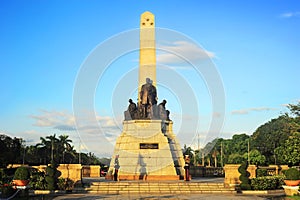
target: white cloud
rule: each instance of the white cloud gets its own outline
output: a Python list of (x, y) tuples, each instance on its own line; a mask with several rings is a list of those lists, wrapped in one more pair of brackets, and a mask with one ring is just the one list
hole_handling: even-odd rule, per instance
[(290, 105), (288, 104), (281, 104), (282, 107), (288, 107)]
[(236, 110), (234, 110), (230, 113), (233, 115), (243, 115), (248, 114), (253, 111), (259, 112), (261, 111), (265, 111), (276, 110), (275, 108), (263, 107), (258, 107), (256, 108), (251, 108)]
[(41, 115), (31, 115), (30, 117), (36, 120), (34, 124), (33, 123), (34, 126), (43, 127), (58, 127), (57, 129), (59, 129), (59, 127), (68, 127), (71, 129), (74, 129), (74, 124), (75, 120), (73, 116), (73, 115), (66, 111), (53, 111), (41, 110)]
[[(82, 113), (76, 124), (75, 116), (67, 111), (53, 111), (41, 110), (41, 114), (29, 116), (35, 120), (34, 126), (41, 127), (46, 127), (61, 131), (71, 131), (79, 135), (74, 135), (74, 137), (80, 137), (81, 143), (80, 150), (85, 151), (90, 151), (95, 153), (98, 155), (108, 155), (112, 150), (117, 136), (121, 133), (119, 127), (121, 126), (115, 122), (114, 118), (109, 116), (100, 116), (92, 112), (88, 112)], [(78, 145), (74, 144), (74, 145), (78, 150)], [(28, 134), (34, 133), (32, 130)]]
[(235, 110), (231, 112), (231, 114), (236, 115), (242, 115), (250, 113), (247, 111), (249, 110), (243, 109), (239, 110)]
[(298, 11), (295, 12), (287, 12), (280, 14), (280, 17), (283, 18), (300, 17), (300, 12)]
[(248, 110), (253, 111), (264, 111), (277, 110), (275, 108), (263, 107), (260, 107), (256, 108), (251, 108)]
[(207, 51), (192, 43), (185, 41), (177, 41), (173, 43), (168, 45), (158, 45), (158, 49), (165, 51), (166, 52), (157, 55), (157, 62), (159, 63), (178, 64), (183, 63), (187, 61), (194, 61), (205, 60), (213, 58), (215, 58), (215, 54), (212, 52)]
[[(70, 112), (66, 111), (53, 111), (41, 110), (41, 114), (39, 115), (31, 115), (30, 117), (36, 120), (34, 124), (33, 123), (34, 126), (43, 127), (51, 127), (55, 129), (72, 131), (77, 129), (84, 130), (92, 130), (97, 128), (98, 126), (98, 122), (102, 128), (111, 129), (116, 128), (114, 127), (118, 126), (113, 118), (109, 116), (101, 116), (93, 114), (92, 115), (82, 116), (81, 121), (84, 121), (84, 123), (77, 124), (76, 128), (75, 117)], [(92, 120), (94, 119), (88, 119), (92, 117), (91, 116), (95, 117), (96, 121)], [(97, 122), (96, 124), (93, 122)]]

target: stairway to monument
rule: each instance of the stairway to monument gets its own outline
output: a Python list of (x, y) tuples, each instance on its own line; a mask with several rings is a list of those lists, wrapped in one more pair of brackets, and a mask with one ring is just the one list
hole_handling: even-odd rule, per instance
[(106, 194), (151, 194), (149, 193), (158, 194), (202, 194), (200, 193), (207, 194), (236, 194), (235, 188), (230, 188), (224, 187), (224, 183), (220, 183), (186, 182), (156, 182), (134, 181), (129, 182), (92, 182), (88, 187), (79, 189), (72, 192), (79, 193), (83, 193)]

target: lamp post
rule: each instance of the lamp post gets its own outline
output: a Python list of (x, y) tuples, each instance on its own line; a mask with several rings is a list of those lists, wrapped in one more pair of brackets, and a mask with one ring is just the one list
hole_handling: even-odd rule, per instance
[(221, 166), (223, 169), (223, 142), (221, 142)]
[(248, 164), (250, 164), (250, 139), (248, 139)]
[[(21, 143), (23, 147), (23, 151), (22, 162), (23, 166), (25, 163), (25, 156), (26, 144), (26, 140), (21, 139)], [(24, 144), (24, 145), (23, 146), (23, 144)]]

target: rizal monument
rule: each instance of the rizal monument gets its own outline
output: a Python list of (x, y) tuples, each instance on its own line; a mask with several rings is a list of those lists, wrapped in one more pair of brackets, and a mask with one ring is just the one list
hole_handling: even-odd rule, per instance
[(173, 123), (169, 116), (170, 112), (166, 108), (167, 100), (159, 100), (158, 97), (156, 74), (156, 58), (155, 35), (155, 18), (153, 14), (149, 12), (145, 12), (141, 15), (140, 22), (140, 35), (138, 93), (137, 104), (129, 98), (129, 104), (128, 108), (124, 113), (123, 130), (119, 137), (117, 138), (109, 170), (106, 179), (131, 180), (178, 180), (183, 178), (184, 174), (184, 161), (181, 147), (177, 138), (172, 129)]

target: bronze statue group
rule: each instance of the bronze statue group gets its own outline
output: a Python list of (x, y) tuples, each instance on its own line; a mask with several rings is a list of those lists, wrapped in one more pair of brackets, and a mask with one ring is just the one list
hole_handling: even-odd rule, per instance
[(127, 111), (126, 110), (124, 114), (125, 116), (125, 120), (147, 119), (155, 119), (166, 120), (170, 120), (169, 117), (170, 112), (166, 109), (166, 105), (167, 101), (163, 100), (160, 104), (157, 105), (157, 92), (156, 88), (153, 84), (153, 82), (150, 78), (146, 78), (146, 82), (141, 88), (140, 95), (139, 93), (140, 100), (137, 105), (131, 100), (133, 99), (129, 99), (129, 105)]

